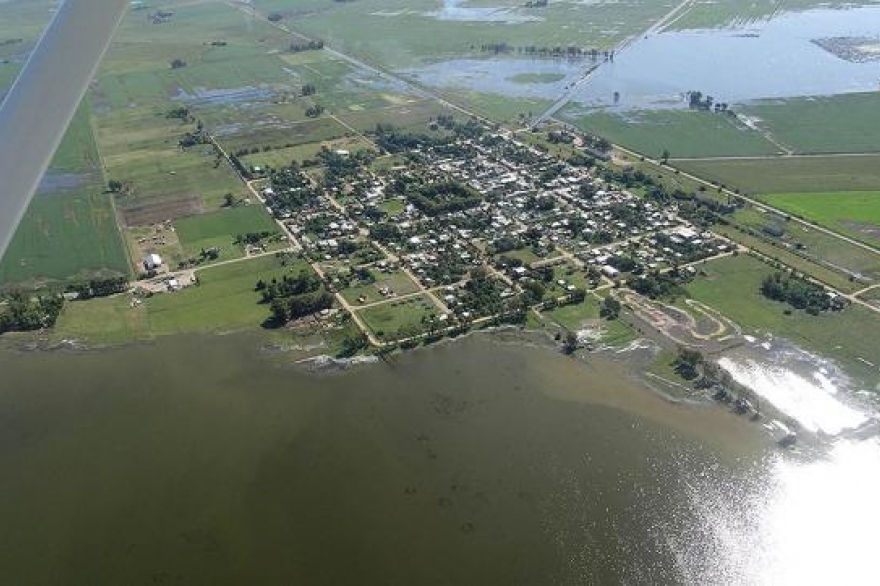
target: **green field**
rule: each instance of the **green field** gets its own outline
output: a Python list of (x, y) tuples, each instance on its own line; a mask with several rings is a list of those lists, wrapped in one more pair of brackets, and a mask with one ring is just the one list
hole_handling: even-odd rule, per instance
[(150, 339), (151, 337), (146, 307), (142, 304), (133, 304), (131, 295), (124, 295), (72, 302), (66, 304), (52, 332), (52, 338), (56, 343), (65, 340), (74, 340), (94, 345), (114, 345)]
[(191, 256), (197, 255), (203, 249), (218, 247), (222, 250), (221, 257), (225, 260), (243, 255), (241, 248), (233, 243), (237, 235), (267, 231), (276, 232), (279, 228), (261, 205), (249, 205), (240, 207), (225, 209), (210, 213), (184, 217), (175, 222), (176, 231), (185, 254)]
[(401, 328), (407, 326), (419, 326), (423, 317), (437, 314), (437, 309), (425, 295), (401, 301), (394, 301), (374, 307), (368, 308), (358, 312), (360, 316), (378, 338), (393, 338)]
[(770, 194), (761, 197), (762, 200), (780, 209), (810, 221), (818, 223), (873, 245), (880, 245), (880, 191), (858, 191), (852, 192), (803, 193)]
[(245, 156), (241, 159), (246, 165), (279, 168), (290, 165), (293, 160), (299, 163), (308, 160), (314, 160), (324, 147), (331, 150), (346, 150), (352, 153), (362, 150), (376, 150), (371, 143), (360, 137), (348, 137), (325, 142), (318, 141), (290, 147), (275, 149)]
[(746, 193), (785, 193), (876, 190), (880, 184), (880, 155), (850, 156), (836, 156), (780, 157), (775, 158), (708, 161), (676, 161), (675, 166), (685, 171), (709, 180), (717, 181), (731, 188), (737, 188)]
[(806, 349), (839, 361), (850, 372), (875, 384), (880, 380), (875, 369), (869, 369), (858, 359), (862, 358), (873, 361), (876, 357), (877, 332), (880, 327), (880, 315), (860, 306), (851, 306), (843, 311), (811, 316), (803, 312), (794, 311), (791, 315), (785, 315), (786, 304), (766, 299), (759, 291), (761, 280), (774, 269), (747, 255), (740, 255), (705, 264), (701, 268), (708, 275), (700, 278), (685, 286), (690, 296), (715, 308), (751, 333), (767, 332), (784, 337)]
[(178, 292), (158, 295), (146, 300), (151, 331), (155, 335), (200, 332), (221, 332), (257, 328), (271, 315), (268, 305), (260, 303), (261, 297), (255, 289), (256, 282), (261, 279), (267, 281), (287, 273), (297, 274), (302, 270), (310, 270), (306, 262), (300, 261), (284, 267), (273, 255), (202, 270), (198, 272), (200, 284)]
[(618, 113), (598, 112), (584, 115), (579, 107), (571, 107), (561, 112), (564, 118), (584, 130), (601, 136), (612, 142), (658, 159), (665, 149), (672, 159), (686, 157), (749, 156), (775, 154), (779, 149), (756, 131), (747, 127), (731, 115), (689, 110), (659, 110)]
[(865, 93), (847, 94), (825, 97), (809, 97), (780, 100), (770, 100), (737, 107), (739, 111), (757, 119), (758, 126), (768, 131), (779, 141), (797, 153), (813, 154), (875, 152), (880, 151), (880, 126), (877, 122), (880, 109), (880, 93)]
[(402, 271), (397, 271), (387, 274), (374, 270), (375, 283), (359, 285), (344, 289), (340, 293), (349, 303), (355, 306), (361, 304), (358, 300), (362, 295), (365, 299), (364, 304), (372, 303), (386, 299), (378, 290), (387, 286), (397, 297), (417, 292), (420, 288)]

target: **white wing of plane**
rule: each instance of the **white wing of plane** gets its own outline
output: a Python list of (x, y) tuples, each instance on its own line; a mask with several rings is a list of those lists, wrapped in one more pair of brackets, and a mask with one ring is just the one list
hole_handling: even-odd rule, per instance
[(0, 260), (3, 255), (67, 128), (128, 5), (130, 0), (66, 0), (59, 9), (30, 58), (0, 107)]

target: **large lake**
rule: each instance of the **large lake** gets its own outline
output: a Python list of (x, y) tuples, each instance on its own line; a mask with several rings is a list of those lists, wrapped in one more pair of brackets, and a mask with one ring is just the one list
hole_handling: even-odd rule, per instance
[[(811, 454), (782, 455), (758, 426), (713, 405), (674, 405), (647, 390), (619, 361), (592, 355), (586, 362), (566, 357), (551, 348), (502, 335), (481, 335), (332, 374), (307, 373), (284, 354), (266, 352), (254, 336), (164, 338), (155, 344), (89, 352), (0, 352), (0, 521), (0, 569), (15, 584), (269, 583), (448, 584), (664, 584), (797, 583), (804, 575), (863, 577), (872, 570), (858, 530), (871, 531), (878, 518), (862, 500), (878, 490), (878, 443), (839, 441)], [(826, 548), (842, 559), (801, 558), (802, 549)]]

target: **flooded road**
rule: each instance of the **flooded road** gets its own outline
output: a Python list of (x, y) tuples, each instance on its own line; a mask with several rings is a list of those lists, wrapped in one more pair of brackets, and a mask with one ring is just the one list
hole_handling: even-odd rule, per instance
[[(317, 374), (292, 366), (285, 355), (261, 351), (258, 339), (247, 336), (166, 339), (152, 345), (91, 352), (0, 353), (0, 520), (0, 565), (21, 584), (76, 583), (470, 583), (787, 584), (800, 575), (789, 531), (807, 548), (842, 538), (809, 520), (837, 525), (863, 520), (862, 505), (837, 493), (846, 475), (826, 469), (840, 466), (858, 476), (877, 472), (864, 464), (880, 447), (834, 447), (827, 453), (782, 455), (758, 426), (715, 406), (675, 406), (646, 389), (617, 362), (592, 355), (585, 364), (547, 348), (481, 335), (342, 372)], [(835, 559), (810, 560), (836, 575)], [(877, 474), (856, 491), (877, 490)]]

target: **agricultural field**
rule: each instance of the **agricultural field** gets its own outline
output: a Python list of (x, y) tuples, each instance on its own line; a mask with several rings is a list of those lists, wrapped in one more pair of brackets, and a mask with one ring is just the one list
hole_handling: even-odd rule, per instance
[(48, 281), (62, 281), (75, 277), (85, 277), (96, 274), (129, 274), (129, 265), (117, 228), (115, 215), (109, 197), (100, 185), (90, 185), (61, 193), (40, 194), (35, 197), (0, 265), (0, 286), (16, 283), (39, 284)]
[(768, 100), (737, 107), (738, 111), (752, 118), (761, 129), (770, 132), (776, 139), (796, 153), (809, 154), (880, 152), (880, 126), (877, 122), (880, 105), (880, 94), (872, 92), (820, 97), (793, 98), (782, 100)]
[(437, 309), (426, 295), (421, 295), (416, 297), (400, 301), (392, 301), (388, 303), (358, 311), (358, 314), (377, 337), (381, 339), (394, 337), (402, 328), (421, 325), (422, 319), (438, 313)]
[(189, 257), (197, 256), (201, 250), (216, 247), (221, 248), (221, 259), (226, 260), (242, 256), (243, 252), (242, 248), (234, 243), (235, 236), (249, 233), (278, 232), (278, 227), (261, 205), (248, 205), (240, 207), (225, 209), (209, 213), (184, 217), (175, 222), (175, 228), (184, 254)]
[(618, 113), (599, 112), (583, 115), (580, 108), (574, 106), (562, 111), (562, 117), (584, 130), (603, 137), (610, 141), (658, 159), (664, 151), (668, 151), (671, 158), (774, 155), (780, 150), (760, 133), (744, 125), (735, 116), (690, 110), (659, 110)]
[(816, 156), (706, 161), (676, 161), (675, 166), (686, 172), (721, 183), (731, 188), (737, 188), (746, 193), (789, 193), (876, 190), (880, 184), (880, 155)]
[(784, 211), (807, 220), (818, 223), (854, 238), (876, 246), (880, 245), (880, 191), (857, 191), (849, 192), (801, 193), (768, 194), (760, 197), (760, 199)]
[(769, 333), (786, 338), (805, 349), (836, 360), (850, 372), (876, 384), (878, 378), (876, 370), (867, 368), (859, 359), (876, 359), (876, 333), (880, 327), (880, 315), (856, 304), (842, 311), (813, 316), (797, 311), (785, 315), (786, 304), (766, 299), (759, 290), (763, 278), (774, 271), (762, 262), (747, 255), (739, 255), (705, 264), (701, 268), (706, 274), (686, 286), (689, 296), (716, 309), (751, 333)]
[(284, 267), (274, 255), (203, 269), (198, 272), (199, 285), (178, 292), (154, 296), (146, 301), (151, 331), (154, 335), (200, 332), (225, 332), (259, 327), (271, 314), (269, 307), (261, 302), (261, 294), (255, 290), (255, 283), (260, 279), (267, 281), (288, 274), (297, 274), (303, 270), (311, 270), (305, 262), (299, 260)]

